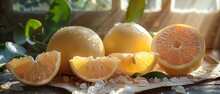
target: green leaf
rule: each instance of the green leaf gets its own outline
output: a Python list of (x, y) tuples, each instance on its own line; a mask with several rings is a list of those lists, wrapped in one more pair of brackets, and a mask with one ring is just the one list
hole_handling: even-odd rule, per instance
[(62, 27), (69, 25), (71, 14), (71, 8), (68, 2), (66, 1), (68, 0), (56, 0), (51, 4), (48, 14), (46, 15), (45, 22), (45, 28), (44, 35), (45, 33), (45, 38), (43, 42), (47, 42), (56, 31)]
[[(157, 71), (152, 71), (154, 72), (150, 72), (144, 75), (142, 75), (140, 76), (148, 79), (151, 78), (155, 78), (156, 77), (161, 79), (165, 77), (169, 78), (169, 76), (161, 72)], [(135, 78), (141, 74), (138, 73), (134, 73), (136, 74), (132, 75), (133, 78)]]
[(25, 43), (26, 43), (25, 29), (24, 28), (20, 23), (19, 25), (14, 28), (13, 33), (13, 39), (16, 44), (21, 45)]
[(28, 39), (33, 40), (35, 40), (37, 35), (39, 34), (43, 34), (42, 29), (42, 25), (40, 21), (35, 19), (29, 19), (26, 25), (25, 30), (25, 35)]
[(125, 22), (136, 22), (140, 19), (144, 12), (145, 6), (146, 5), (145, 0), (130, 0), (129, 2), (129, 6), (128, 6), (126, 14), (126, 18)]
[(40, 21), (35, 19), (29, 19), (25, 27), (20, 24), (16, 27), (15, 28), (13, 32), (13, 38), (16, 44), (21, 45), (25, 43), (30, 43), (28, 44), (34, 45), (37, 40), (41, 41), (43, 40), (42, 37), (43, 39), (42, 25)]
[(22, 56), (27, 54), (27, 51), (22, 47), (18, 45), (11, 42), (7, 42), (5, 43), (0, 45), (0, 68), (2, 68), (5, 64), (5, 63), (9, 61), (13, 58), (18, 56)]

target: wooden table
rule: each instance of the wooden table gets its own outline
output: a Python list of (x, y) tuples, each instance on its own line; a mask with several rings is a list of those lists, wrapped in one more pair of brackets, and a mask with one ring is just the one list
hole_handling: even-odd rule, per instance
[[(52, 87), (54, 86), (48, 86), (48, 85), (36, 87), (26, 86), (22, 84), (18, 83), (20, 84), (13, 85), (10, 90), (1, 91), (0, 93), (3, 94), (72, 94), (72, 93), (62, 88)], [(187, 94), (219, 94), (220, 92), (220, 78), (218, 78), (214, 80), (206, 80), (200, 83), (189, 85), (184, 86), (184, 87), (186, 90)], [(169, 87), (160, 87), (162, 88), (158, 88), (145, 91), (139, 92), (136, 93), (138, 94), (176, 94), (176, 92)], [(13, 81), (14, 79), (12, 75), (2, 76), (1, 74), (0, 78), (0, 82), (1, 84), (7, 82), (8, 80), (8, 78), (12, 78)]]

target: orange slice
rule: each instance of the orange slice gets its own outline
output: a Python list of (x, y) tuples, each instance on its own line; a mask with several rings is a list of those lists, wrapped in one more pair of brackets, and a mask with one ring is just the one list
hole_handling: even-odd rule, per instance
[(118, 70), (123, 73), (129, 75), (133, 75), (135, 73), (139, 73), (141, 75), (145, 74), (151, 71), (154, 67), (157, 61), (157, 59), (158, 55), (156, 53), (152, 52), (138, 52), (133, 54), (131, 53), (113, 53), (108, 56), (113, 56), (118, 58), (122, 61), (121, 62), (119, 66)]
[(76, 56), (71, 59), (70, 61), (70, 65), (72, 70), (74, 74), (83, 80), (90, 82), (94, 82), (107, 79), (113, 75), (116, 71), (120, 62), (121, 61), (117, 58), (109, 57), (98, 57), (94, 59), (92, 56), (88, 57), (84, 57)]
[(196, 29), (188, 25), (180, 24), (175, 24), (166, 27), (159, 31), (153, 39), (152, 44), (152, 51), (153, 51), (160, 54), (159, 55), (158, 62), (161, 68), (166, 72), (171, 75), (183, 75), (191, 72), (197, 69), (200, 65), (203, 57), (205, 53), (205, 43), (203, 38), (200, 32)]
[(32, 85), (36, 86), (43, 85), (48, 83), (55, 77), (58, 72), (60, 65), (61, 60), (61, 56), (60, 52), (54, 51), (49, 52), (43, 53), (38, 55), (35, 61), (34, 60), (31, 56), (28, 56), (17, 58), (12, 59), (11, 61), (6, 64), (7, 69), (9, 69), (16, 78), (18, 80), (23, 83), (28, 85)]

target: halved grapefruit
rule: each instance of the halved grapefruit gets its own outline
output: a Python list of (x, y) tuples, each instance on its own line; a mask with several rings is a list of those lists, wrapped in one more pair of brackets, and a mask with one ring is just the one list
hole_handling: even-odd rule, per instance
[(158, 53), (159, 53), (158, 63), (162, 69), (166, 72), (171, 75), (183, 75), (191, 72), (197, 69), (200, 65), (203, 57), (205, 53), (205, 43), (203, 37), (200, 32), (196, 29), (188, 25), (182, 24), (173, 24), (175, 25), (171, 25), (164, 28), (157, 33), (153, 39), (151, 47), (153, 52)]

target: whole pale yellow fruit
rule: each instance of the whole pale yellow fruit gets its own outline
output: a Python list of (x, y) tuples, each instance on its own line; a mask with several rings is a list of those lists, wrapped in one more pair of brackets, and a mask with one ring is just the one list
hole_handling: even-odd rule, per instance
[(104, 37), (103, 41), (106, 53), (106, 55), (108, 55), (112, 53), (133, 53), (137, 52), (144, 51), (148, 52), (151, 51), (151, 46), (152, 38), (148, 31), (138, 24), (134, 23), (124, 23), (120, 24), (117, 24), (109, 30), (105, 37)]
[(56, 50), (60, 52), (61, 52), (61, 64), (59, 72), (72, 75), (73, 74), (71, 70), (69, 60), (73, 58), (75, 56), (92, 56), (94, 57), (103, 56), (105, 55), (105, 51), (103, 45), (103, 43), (99, 36), (92, 30), (88, 28), (80, 26), (68, 26), (70, 27), (66, 27), (62, 28), (55, 33), (50, 40), (47, 47), (47, 51)]

